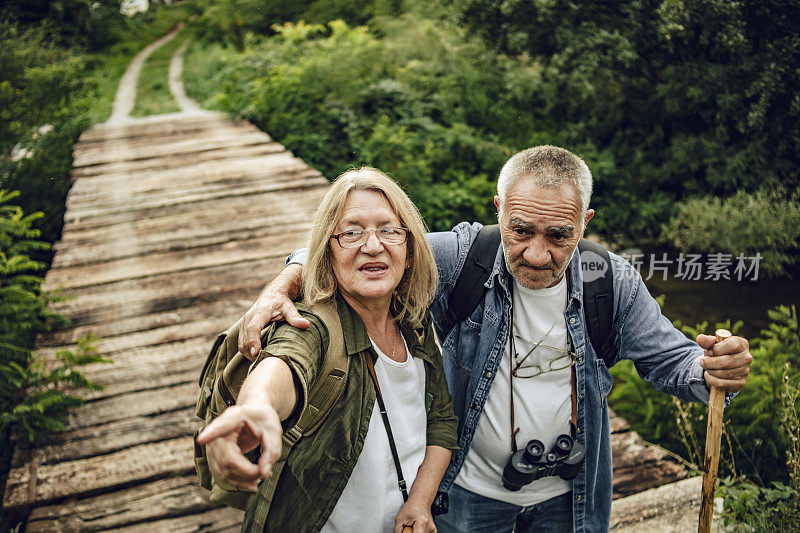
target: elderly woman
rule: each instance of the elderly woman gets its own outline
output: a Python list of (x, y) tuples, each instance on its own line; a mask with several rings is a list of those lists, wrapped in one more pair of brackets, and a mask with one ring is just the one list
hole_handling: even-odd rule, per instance
[[(408, 525), (416, 532), (435, 531), (430, 508), (456, 443), (457, 426), (427, 308), (434, 294), (437, 275), (432, 253), (424, 236), (424, 226), (415, 206), (395, 182), (374, 168), (347, 171), (333, 183), (316, 213), (309, 243), (309, 256), (303, 279), (305, 304), (334, 301), (349, 358), (349, 371), (344, 390), (319, 430), (297, 442), (280, 473), (263, 531), (400, 531)], [(258, 480), (269, 477), (281, 450), (282, 431), (301, 414), (320, 369), (328, 340), (328, 331), (319, 315), (305, 313), (311, 327), (305, 330), (279, 325), (258, 357), (238, 396), (236, 405), (227, 409), (198, 436), (198, 444), (205, 444), (210, 466), (220, 480), (244, 490), (256, 490)], [(402, 472), (411, 488), (404, 503), (386, 426), (375, 399), (382, 395)], [(242, 454), (262, 445), (261, 461), (254, 465)], [(252, 517), (245, 515), (245, 527), (255, 528)]]

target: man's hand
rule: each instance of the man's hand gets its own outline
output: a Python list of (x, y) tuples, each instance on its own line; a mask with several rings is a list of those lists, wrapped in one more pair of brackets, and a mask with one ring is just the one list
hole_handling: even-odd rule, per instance
[[(255, 491), (260, 480), (271, 476), (273, 466), (280, 456), (282, 445), (281, 437), (282, 429), (277, 412), (270, 405), (260, 405), (256, 407), (236, 405), (228, 408), (199, 434), (197, 440), (198, 444), (205, 445), (209, 466), (215, 478), (240, 490)], [(262, 445), (262, 453), (257, 465), (250, 462), (243, 454), (257, 447)]]
[(704, 356), (700, 361), (701, 366), (705, 369), (704, 376), (706, 383), (709, 387), (716, 387), (727, 392), (736, 392), (744, 388), (753, 358), (749, 351), (749, 342), (741, 337), (731, 337), (716, 344), (715, 336), (703, 335), (697, 335), (697, 342), (705, 351)]
[(404, 526), (412, 526), (414, 533), (436, 533), (436, 529), (433, 518), (430, 511), (430, 505), (425, 505), (423, 501), (418, 501), (411, 495), (408, 501), (403, 505), (396, 518), (394, 528), (394, 533), (403, 533)]
[(264, 290), (253, 305), (245, 314), (239, 330), (238, 345), (239, 351), (253, 361), (261, 350), (260, 333), (269, 322), (283, 320), (295, 327), (305, 329), (309, 327), (309, 322), (301, 316), (292, 300), (299, 292), (299, 282), (302, 272), (302, 266), (295, 264), (286, 267)]

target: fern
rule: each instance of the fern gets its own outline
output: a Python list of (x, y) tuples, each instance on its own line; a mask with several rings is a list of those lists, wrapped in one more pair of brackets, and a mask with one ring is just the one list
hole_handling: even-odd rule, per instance
[(37, 274), (45, 268), (44, 264), (31, 258), (29, 254), (49, 249), (50, 244), (37, 240), (41, 232), (32, 226), (43, 217), (40, 213), (25, 215), (20, 207), (7, 203), (18, 196), (18, 192), (0, 191), (0, 437), (4, 437), (13, 424), (22, 437), (32, 441), (45, 439), (50, 433), (64, 430), (63, 416), (68, 409), (83, 405), (83, 400), (67, 393), (66, 389), (99, 390), (101, 386), (87, 379), (78, 369), (89, 364), (111, 362), (97, 354), (94, 347), (97, 337), (89, 335), (78, 341), (77, 350), (60, 350), (53, 361), (40, 361), (32, 351), (32, 341), (37, 333), (66, 322), (63, 318), (47, 311), (47, 303), (61, 299), (56, 293), (41, 293), (42, 278)]

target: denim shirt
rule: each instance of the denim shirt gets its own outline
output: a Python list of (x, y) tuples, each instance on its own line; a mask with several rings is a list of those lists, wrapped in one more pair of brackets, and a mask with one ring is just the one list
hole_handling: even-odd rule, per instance
[[(435, 325), (442, 347), (445, 372), (459, 426), (458, 446), (440, 486), (440, 491), (448, 492), (463, 465), (508, 339), (512, 298), (510, 290), (511, 277), (506, 267), (501, 245), (495, 260), (493, 271), (487, 282), (485, 298), (468, 318), (457, 324), (448, 332)], [(577, 438), (586, 448), (586, 457), (582, 469), (573, 482), (573, 525), (576, 532), (608, 531), (612, 494), (612, 465), (611, 438), (607, 402), (613, 379), (602, 359), (596, 355), (590, 342), (582, 308), (583, 286), (579, 255), (576, 251), (567, 270), (569, 293), (565, 316), (570, 339), (577, 356), (576, 366), (578, 407), (577, 420)], [(631, 359), (639, 374), (657, 389), (684, 400), (708, 403), (709, 395), (698, 360), (704, 351), (673, 327), (672, 323), (662, 315), (658, 303), (651, 297), (638, 273), (623, 258), (611, 253), (611, 267), (614, 278), (614, 328), (617, 334), (618, 359)], [(469, 249), (482, 225), (462, 223), (449, 232), (428, 234), (440, 276), (438, 289), (431, 309), (434, 319), (445, 316), (449, 296), (462, 269)]]

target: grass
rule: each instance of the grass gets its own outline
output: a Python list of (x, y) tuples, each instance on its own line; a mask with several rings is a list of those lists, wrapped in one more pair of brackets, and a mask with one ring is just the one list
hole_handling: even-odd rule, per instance
[(169, 90), (168, 81), (169, 65), (175, 52), (187, 39), (185, 30), (155, 51), (148, 59), (141, 71), (137, 88), (136, 102), (131, 114), (135, 117), (139, 117), (181, 111)]

